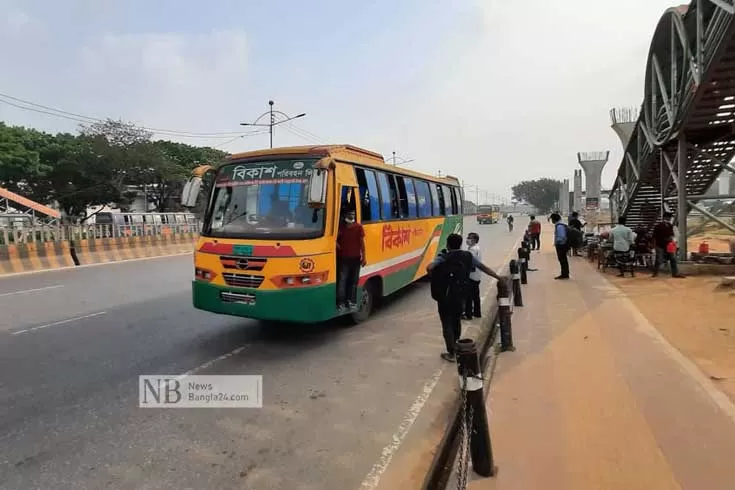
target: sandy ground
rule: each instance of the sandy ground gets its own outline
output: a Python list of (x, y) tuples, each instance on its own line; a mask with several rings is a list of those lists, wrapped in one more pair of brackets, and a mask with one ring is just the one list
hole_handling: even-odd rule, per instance
[(647, 275), (641, 275), (635, 278), (618, 278), (611, 273), (606, 276), (627, 295), (641, 312), (666, 338), (669, 342), (697, 365), (724, 392), (735, 402), (735, 289), (725, 289), (720, 286), (721, 278), (713, 277), (690, 277), (680, 280), (663, 277), (654, 280)]
[(706, 241), (709, 244), (710, 252), (723, 253), (730, 253), (730, 242), (735, 239), (735, 235), (729, 235), (722, 233), (705, 233), (691, 237), (687, 240), (688, 246), (688, 250), (691, 252), (697, 252), (701, 243)]

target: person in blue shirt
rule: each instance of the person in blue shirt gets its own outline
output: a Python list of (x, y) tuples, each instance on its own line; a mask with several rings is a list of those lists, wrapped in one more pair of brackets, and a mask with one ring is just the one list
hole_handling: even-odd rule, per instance
[[(451, 233), (447, 238), (447, 250), (443, 250), (427, 267), (427, 273), (431, 274), (434, 270), (440, 278), (442, 274), (441, 267), (451, 267), (459, 262), (463, 265), (452, 269), (465, 271), (466, 277), (461, 279), (465, 284), (465, 291), (470, 282), (470, 271), (474, 268), (494, 278), (499, 281), (504, 279), (488, 267), (481, 263), (479, 259), (470, 252), (461, 250), (463, 239), (461, 235)], [(438, 310), (447, 352), (441, 354), (442, 358), (453, 363), (455, 359), (455, 345), (461, 334), (461, 320), (465, 298), (464, 291), (456, 291), (456, 294), (452, 294), (448, 297), (437, 298)], [(432, 281), (432, 296), (434, 284)]]
[(561, 217), (558, 213), (553, 213), (550, 218), (552, 223), (554, 226), (554, 244), (561, 270), (560, 276), (554, 278), (558, 280), (565, 280), (570, 278), (569, 265), (567, 255), (569, 251), (568, 234), (567, 226), (561, 221)]

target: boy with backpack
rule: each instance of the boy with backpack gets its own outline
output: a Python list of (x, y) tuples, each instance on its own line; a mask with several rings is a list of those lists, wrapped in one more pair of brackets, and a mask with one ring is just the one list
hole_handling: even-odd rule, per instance
[(469, 285), (470, 273), (473, 267), (499, 281), (504, 279), (499, 276), (491, 269), (480, 262), (471, 252), (461, 250), (463, 239), (461, 235), (455, 234), (450, 234), (447, 239), (447, 249), (442, 251), (426, 268), (431, 277), (431, 290), (432, 298), (438, 303), (438, 310), (447, 351), (441, 354), (442, 358), (453, 363), (455, 359), (455, 344), (461, 335), (461, 319), (463, 307)]
[[(481, 276), (480, 271), (475, 266), (470, 270), (467, 294), (465, 300), (465, 310), (464, 319), (471, 320), (474, 318), (481, 318), (481, 305), (480, 290)], [(479, 234), (472, 232), (467, 235), (467, 242), (468, 250), (477, 260), (481, 262), (481, 251), (479, 245)]]

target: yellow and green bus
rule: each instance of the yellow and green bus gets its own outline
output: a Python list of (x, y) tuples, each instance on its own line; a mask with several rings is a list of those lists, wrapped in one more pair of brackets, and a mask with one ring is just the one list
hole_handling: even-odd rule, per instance
[(184, 190), (182, 202), (187, 207), (195, 206), (203, 175), (215, 171), (201, 233), (194, 256), (193, 304), (196, 308), (211, 312), (265, 320), (305, 323), (321, 322), (341, 315), (336, 306), (336, 241), (341, 213), (344, 209), (354, 209), (365, 230), (367, 264), (360, 272), (357, 308), (348, 313), (356, 324), (367, 319), (377, 301), (424, 276), (426, 267), (444, 246), (449, 233), (462, 233), (462, 189), (456, 177), (437, 177), (387, 165), (380, 154), (348, 145), (329, 145), (269, 149), (231, 155), (217, 167), (204, 166), (196, 169)]
[(500, 218), (500, 209), (499, 205), (481, 205), (477, 207), (477, 223), (482, 225), (483, 224), (495, 224), (499, 222)]

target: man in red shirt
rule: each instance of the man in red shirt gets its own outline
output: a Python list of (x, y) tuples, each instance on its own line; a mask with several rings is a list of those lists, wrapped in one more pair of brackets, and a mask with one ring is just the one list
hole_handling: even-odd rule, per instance
[(531, 250), (540, 250), (540, 244), (541, 224), (534, 215), (531, 215), (528, 229), (531, 237)]
[(366, 265), (364, 230), (361, 224), (356, 222), (356, 214), (354, 210), (349, 210), (345, 213), (343, 221), (340, 226), (337, 241), (338, 278), (337, 305), (340, 310), (347, 308), (351, 310), (356, 309), (356, 291), (361, 267)]

